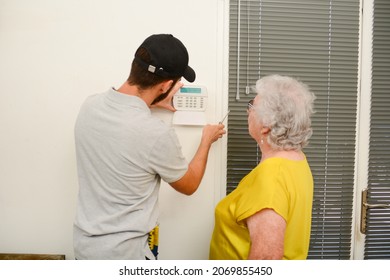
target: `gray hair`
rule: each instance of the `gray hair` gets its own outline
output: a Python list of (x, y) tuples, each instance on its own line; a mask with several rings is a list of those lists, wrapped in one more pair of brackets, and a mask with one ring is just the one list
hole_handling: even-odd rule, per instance
[(268, 127), (271, 131), (268, 135), (267, 140), (273, 149), (282, 150), (299, 150), (306, 146), (312, 134), (311, 121), (311, 116), (313, 113), (313, 103), (315, 99), (315, 95), (310, 91), (307, 85), (291, 77), (278, 75), (269, 75), (258, 80), (255, 87), (259, 100), (254, 109), (256, 113), (256, 118), (264, 127)]

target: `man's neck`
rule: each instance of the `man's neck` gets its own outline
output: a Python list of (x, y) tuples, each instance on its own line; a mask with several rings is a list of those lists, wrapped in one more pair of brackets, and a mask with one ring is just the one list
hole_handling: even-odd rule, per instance
[(141, 91), (138, 86), (128, 84), (126, 81), (122, 86), (117, 89), (118, 92), (124, 94), (138, 97), (142, 99), (147, 105), (149, 108), (151, 104), (155, 97), (155, 95), (152, 89), (151, 90), (147, 90)]

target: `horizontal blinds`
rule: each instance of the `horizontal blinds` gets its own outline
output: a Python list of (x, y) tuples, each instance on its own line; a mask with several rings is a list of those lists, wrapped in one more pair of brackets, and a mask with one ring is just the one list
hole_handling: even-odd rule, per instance
[[(373, 44), (372, 81), (371, 112), (370, 141), (369, 159), (368, 192), (368, 203), (373, 204), (390, 204), (390, 112), (389, 108), (390, 104), (390, 96), (389, 92), (390, 84), (390, 4), (388, 0), (375, 0), (374, 5)], [(365, 259), (390, 259), (390, 209), (380, 209), (369, 209), (367, 215), (367, 227), (365, 245)]]
[(358, 62), (359, 12), (359, 1), (281, 1), (270, 0), (266, 1), (231, 1), (230, 6), (229, 105), (231, 112), (228, 125), (228, 158), (227, 171), (228, 193), (232, 191), (246, 174), (257, 165), (261, 155), (256, 143), (248, 134), (246, 103), (256, 95), (252, 92), (246, 95), (247, 87), (253, 86), (258, 78), (269, 74), (278, 73), (296, 77), (308, 84), (317, 96), (315, 103), (315, 114), (312, 121), (314, 132), (309, 145), (305, 151), (313, 172), (315, 183), (311, 240), (309, 258), (322, 258), (349, 259), (351, 254), (351, 231), (353, 198), (354, 158), (355, 150)]
[(256, 142), (249, 136), (248, 132), (246, 106), (248, 101), (255, 96), (250, 92), (249, 87), (255, 83), (259, 76), (260, 50), (260, 1), (230, 1), (230, 26), (229, 49), (229, 109), (230, 111), (228, 125), (228, 149), (227, 172), (227, 192), (229, 193), (236, 187), (239, 182), (252, 168), (256, 166), (259, 159), (259, 152)]

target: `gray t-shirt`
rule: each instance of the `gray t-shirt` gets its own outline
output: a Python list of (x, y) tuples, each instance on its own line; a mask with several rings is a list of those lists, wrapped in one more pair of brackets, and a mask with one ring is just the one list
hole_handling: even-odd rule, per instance
[(180, 144), (172, 127), (167, 125), (161, 120), (151, 115), (150, 110), (143, 100), (137, 97), (123, 94), (111, 89), (106, 92), (88, 97), (80, 110), (75, 127), (75, 139), (79, 186), (79, 191), (77, 211), (74, 227), (74, 240), (75, 258), (80, 259), (137, 259), (154, 258), (148, 246), (147, 240), (148, 234), (158, 223), (158, 196), (161, 179), (169, 183), (179, 180), (187, 172), (188, 164), (182, 153)]

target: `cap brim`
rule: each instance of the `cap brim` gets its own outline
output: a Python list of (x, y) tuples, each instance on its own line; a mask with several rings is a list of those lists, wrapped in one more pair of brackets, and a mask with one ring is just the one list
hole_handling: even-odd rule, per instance
[(194, 82), (196, 78), (196, 75), (194, 70), (189, 66), (188, 65), (183, 75), (184, 78), (189, 82)]

